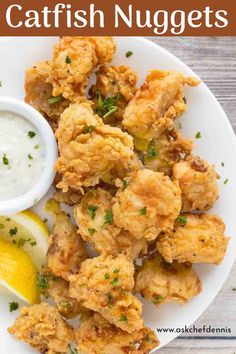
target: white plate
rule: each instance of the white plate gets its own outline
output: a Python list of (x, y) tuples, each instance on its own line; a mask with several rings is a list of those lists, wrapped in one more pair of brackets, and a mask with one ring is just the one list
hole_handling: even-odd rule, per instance
[[(196, 132), (201, 131), (202, 138), (196, 141), (195, 152), (215, 165), (221, 177), (219, 184), (220, 190), (220, 198), (211, 212), (220, 214), (226, 224), (226, 234), (231, 236), (226, 256), (221, 266), (199, 265), (195, 267), (203, 282), (203, 290), (201, 294), (185, 305), (167, 304), (158, 309), (152, 304), (144, 303), (144, 317), (146, 324), (154, 329), (159, 328), (180, 328), (191, 325), (206, 309), (220, 290), (229, 273), (235, 258), (236, 242), (235, 232), (236, 228), (235, 208), (236, 200), (236, 140), (229, 122), (223, 110), (209, 89), (202, 83), (198, 88), (186, 88), (186, 96), (189, 107), (187, 111), (181, 119), (183, 127), (182, 131), (185, 136), (191, 138), (195, 136)], [(2, 84), (0, 95), (6, 95), (22, 99), (24, 95), (24, 70), (38, 61), (50, 58), (52, 51), (52, 44), (57, 40), (52, 37), (19, 37), (17, 38), (1, 38), (0, 43), (0, 80)], [(149, 70), (156, 68), (164, 70), (179, 70), (188, 75), (195, 75), (187, 66), (174, 56), (162, 48), (143, 38), (127, 37), (117, 38), (118, 50), (114, 60), (114, 64), (127, 64), (138, 71), (141, 83)], [(1, 354), (15, 353), (20, 354), (27, 354), (35, 352), (26, 345), (17, 341), (7, 333), (7, 328), (14, 320), (16, 313), (10, 314), (8, 308), (9, 298), (0, 294), (0, 328)], [(178, 333), (158, 333), (162, 346), (168, 343), (178, 335)], [(125, 54), (130, 49), (134, 54), (127, 59)], [(43, 210), (43, 204), (42, 200), (40, 204), (38, 210)], [(222, 182), (228, 177), (228, 185)], [(225, 166), (220, 166), (223, 161)]]

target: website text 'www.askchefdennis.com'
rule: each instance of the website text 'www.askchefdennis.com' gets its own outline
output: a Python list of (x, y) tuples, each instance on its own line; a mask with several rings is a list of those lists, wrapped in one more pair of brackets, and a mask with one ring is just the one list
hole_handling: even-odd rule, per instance
[(214, 327), (210, 325), (204, 325), (201, 327), (197, 327), (194, 325), (190, 327), (184, 326), (186, 327), (179, 327), (171, 328), (167, 327), (161, 328), (157, 328), (157, 333), (177, 333), (182, 334), (180, 333), (199, 334), (230, 334), (231, 332), (231, 328), (226, 326), (224, 327)]

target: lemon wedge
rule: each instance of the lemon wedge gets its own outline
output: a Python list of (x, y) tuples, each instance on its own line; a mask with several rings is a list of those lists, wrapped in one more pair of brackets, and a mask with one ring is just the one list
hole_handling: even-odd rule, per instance
[(0, 288), (15, 294), (20, 299), (32, 304), (39, 302), (39, 292), (36, 285), (37, 277), (37, 269), (33, 262), (28, 254), (21, 249), (11, 243), (4, 240), (0, 240)]
[(49, 232), (45, 224), (36, 214), (29, 210), (27, 210), (13, 215), (7, 216), (0, 216), (0, 239), (10, 242), (18, 248), (24, 250), (29, 254), (37, 268), (40, 269), (46, 260), (46, 255), (48, 247)]

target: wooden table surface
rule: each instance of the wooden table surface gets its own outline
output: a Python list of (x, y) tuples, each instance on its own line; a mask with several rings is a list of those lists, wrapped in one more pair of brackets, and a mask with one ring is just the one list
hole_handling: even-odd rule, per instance
[[(208, 86), (220, 102), (226, 113), (236, 133), (236, 37), (148, 37), (149, 39), (165, 48), (175, 55), (194, 70)], [(214, 301), (201, 317), (196, 321), (195, 326), (200, 328), (204, 325), (215, 327), (226, 327), (231, 328), (231, 334), (214, 334), (210, 333), (196, 336), (187, 334), (180, 336), (164, 348), (156, 352), (159, 354), (222, 354), (236, 354), (236, 291), (231, 290), (236, 287), (236, 264), (235, 264), (224, 286)]]

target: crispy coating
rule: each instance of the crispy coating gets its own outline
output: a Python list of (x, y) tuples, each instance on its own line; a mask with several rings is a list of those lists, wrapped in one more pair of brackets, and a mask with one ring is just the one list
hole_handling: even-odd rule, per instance
[(54, 229), (53, 234), (50, 239), (49, 246), (47, 254), (47, 261), (48, 267), (55, 276), (59, 276), (66, 280), (68, 279), (69, 275), (77, 273), (81, 263), (87, 258), (87, 252), (85, 246), (85, 244), (81, 238), (77, 233), (77, 228), (75, 225), (71, 224), (69, 216), (65, 212), (61, 211), (58, 205), (54, 199), (48, 202), (47, 206), (48, 210), (50, 207), (55, 209), (52, 210), (55, 216)]
[[(165, 234), (160, 237), (157, 242), (157, 248), (167, 262), (173, 262), (174, 259), (179, 262), (202, 263), (220, 264), (223, 259), (226, 252), (228, 240), (224, 235), (225, 225), (219, 216), (204, 214), (183, 214), (175, 223), (174, 231), (169, 234)], [(183, 226), (183, 220), (185, 221)]]
[(167, 175), (171, 176), (172, 172), (173, 165), (181, 160), (185, 157), (190, 155), (192, 150), (193, 144), (192, 140), (187, 139), (183, 138), (181, 134), (175, 129), (168, 129), (157, 138), (149, 142), (146, 140), (134, 138), (134, 143), (135, 147), (139, 152), (140, 158), (142, 158), (145, 167), (154, 171), (162, 172)]
[(38, 63), (32, 67), (27, 69), (25, 75), (25, 93), (26, 91), (25, 101), (39, 111), (50, 123), (54, 130), (57, 128), (59, 118), (62, 113), (69, 105), (70, 101), (63, 98), (58, 102), (51, 104), (47, 101), (53, 96), (53, 86), (48, 81), (49, 76), (52, 69), (52, 63), (49, 61), (44, 61)]
[(198, 85), (199, 81), (194, 79), (185, 78), (181, 73), (174, 71), (166, 71), (152, 70), (148, 75), (145, 81), (134, 97), (128, 105), (124, 113), (123, 124), (127, 131), (136, 137), (143, 139), (151, 140), (155, 137), (157, 137), (163, 132), (166, 125), (171, 126), (172, 121), (175, 117), (179, 116), (185, 111), (187, 106), (184, 100), (184, 95), (183, 88), (186, 83), (192, 86)]
[(103, 255), (83, 262), (77, 275), (69, 276), (70, 288), (69, 295), (74, 298), (85, 307), (101, 314), (109, 322), (119, 328), (130, 333), (139, 330), (143, 327), (143, 321), (141, 317), (142, 307), (141, 303), (132, 293), (134, 285), (134, 266), (132, 262), (127, 256), (121, 254), (116, 256), (111, 255), (107, 256)]
[(68, 323), (64, 321), (55, 308), (52, 307), (45, 303), (43, 303), (30, 307), (23, 307), (21, 310), (20, 315), (12, 326), (8, 330), (9, 333), (15, 335), (18, 339), (26, 342), (41, 353), (54, 354), (60, 354), (67, 353), (70, 342), (72, 342), (74, 337), (72, 327)]
[(122, 230), (115, 225), (113, 221), (112, 208), (112, 197), (111, 193), (100, 188), (87, 192), (79, 205), (74, 209), (74, 213), (77, 224), (79, 227), (79, 231), (84, 241), (89, 241), (98, 253), (115, 254), (123, 252), (132, 259), (137, 258), (141, 252), (146, 254), (147, 248), (147, 241), (143, 238), (139, 240), (135, 239), (129, 232)]
[(129, 180), (128, 185), (125, 189), (121, 188), (117, 193), (113, 201), (113, 213), (114, 221), (117, 226), (130, 232), (135, 238), (139, 239), (144, 237), (149, 241), (154, 240), (163, 230), (171, 230), (173, 227), (174, 221), (179, 214), (181, 207), (181, 192), (177, 184), (173, 183), (169, 178), (162, 173), (152, 171), (147, 169), (143, 169), (133, 174), (132, 178)]
[(178, 181), (180, 187), (182, 192), (182, 211), (187, 212), (197, 210), (202, 210), (202, 211), (210, 209), (218, 198), (219, 194), (217, 183), (217, 179), (219, 177), (215, 170), (214, 166), (210, 165), (204, 160), (194, 156), (189, 158), (185, 161), (182, 161), (174, 165), (173, 170), (173, 180)]
[(52, 65), (52, 70), (48, 81), (53, 85), (53, 96), (62, 95), (64, 98), (69, 99), (73, 102), (80, 102), (82, 97), (85, 95), (85, 90), (88, 84), (89, 76), (97, 64), (102, 64), (106, 62), (110, 62), (112, 60), (116, 47), (114, 40), (110, 37), (80, 37), (62, 37), (59, 42), (54, 47), (54, 53)]
[(158, 306), (164, 303), (173, 301), (180, 303), (185, 303), (201, 292), (201, 282), (198, 276), (192, 267), (192, 265), (187, 263), (181, 263), (175, 262), (171, 264), (165, 262), (163, 258), (159, 255), (156, 255), (152, 258), (144, 260), (142, 266), (138, 268), (135, 281), (135, 291), (139, 292), (147, 300)]
[(141, 329), (130, 334), (125, 332), (106, 321), (101, 315), (94, 313), (93, 315), (81, 324), (79, 329), (75, 331), (75, 341), (77, 345), (79, 353), (84, 354), (146, 354), (159, 345), (159, 342), (155, 334), (151, 329), (144, 327)]
[(99, 183), (99, 180), (118, 165), (128, 168), (130, 160), (134, 158), (133, 145), (133, 140), (128, 134), (123, 132), (118, 128), (113, 127), (104, 124), (101, 118), (94, 114), (90, 105), (85, 103), (81, 105), (76, 103), (65, 110), (61, 117), (59, 127), (56, 133), (60, 155), (56, 164), (56, 169), (62, 176), (62, 181), (56, 186), (66, 192), (69, 187), (79, 190), (83, 187), (93, 186)]

